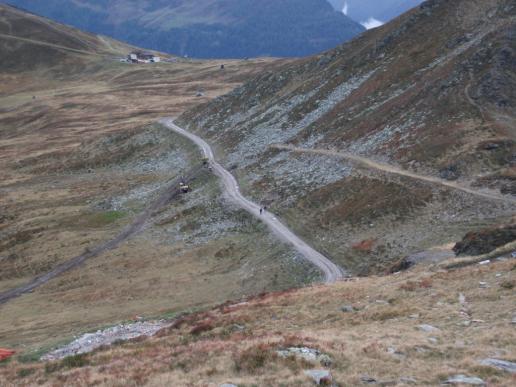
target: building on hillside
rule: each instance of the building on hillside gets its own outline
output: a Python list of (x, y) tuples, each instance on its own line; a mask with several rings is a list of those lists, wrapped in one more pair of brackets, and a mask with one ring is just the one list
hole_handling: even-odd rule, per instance
[(161, 62), (161, 57), (157, 56), (150, 52), (142, 51), (134, 51), (128, 55), (128, 61), (134, 63), (156, 63)]

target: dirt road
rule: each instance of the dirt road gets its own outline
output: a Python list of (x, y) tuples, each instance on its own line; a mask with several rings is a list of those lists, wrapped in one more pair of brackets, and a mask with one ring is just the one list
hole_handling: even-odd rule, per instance
[[(155, 201), (140, 214), (135, 219), (132, 223), (125, 228), (114, 238), (102, 244), (89, 249), (82, 254), (71, 259), (59, 265), (52, 270), (35, 278), (25, 285), (0, 293), (0, 305), (5, 303), (17, 297), (30, 292), (60, 275), (81, 265), (89, 259), (97, 256), (104, 252), (115, 248), (125, 241), (142, 231), (154, 213), (170, 203), (175, 198), (182, 194), (178, 188), (181, 177), (169, 183), (157, 200)], [(202, 167), (197, 167), (186, 176), (187, 181), (191, 180), (199, 172)]]
[(84, 50), (76, 49), (59, 45), (32, 39), (26, 38), (10, 35), (4, 34), (0, 34), (0, 38), (4, 38), (14, 40), (25, 42), (33, 44), (45, 46), (62, 50), (69, 51), (81, 54), (99, 56), (105, 56), (99, 53)]
[(222, 181), (225, 191), (232, 200), (248, 212), (262, 221), (269, 226), (273, 233), (285, 242), (289, 243), (309, 261), (319, 268), (324, 274), (326, 283), (333, 283), (347, 275), (344, 271), (326, 257), (311, 247), (296, 235), (287, 227), (273, 214), (267, 211), (260, 215), (260, 206), (244, 197), (240, 192), (238, 184), (233, 175), (216, 162), (212, 149), (203, 139), (175, 125), (173, 119), (162, 119), (161, 123), (175, 132), (189, 139), (202, 149), (204, 154), (209, 160), (214, 172)]
[(512, 196), (499, 194), (485, 190), (477, 190), (459, 184), (435, 177), (417, 174), (388, 164), (377, 162), (367, 158), (344, 152), (321, 149), (300, 148), (289, 145), (272, 145), (271, 148), (295, 152), (304, 153), (319, 154), (343, 158), (365, 166), (369, 168), (379, 170), (387, 173), (394, 174), (432, 183), (456, 190), (462, 191), (473, 195), (494, 200), (502, 201), (516, 205), (516, 198)]

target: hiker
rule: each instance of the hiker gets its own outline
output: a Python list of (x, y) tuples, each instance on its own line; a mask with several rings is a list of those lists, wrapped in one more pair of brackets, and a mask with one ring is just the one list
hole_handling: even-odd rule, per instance
[(263, 209), (264, 213), (267, 209), (267, 206), (264, 206)]
[(260, 208), (260, 214), (261, 216), (263, 212), (263, 208)]

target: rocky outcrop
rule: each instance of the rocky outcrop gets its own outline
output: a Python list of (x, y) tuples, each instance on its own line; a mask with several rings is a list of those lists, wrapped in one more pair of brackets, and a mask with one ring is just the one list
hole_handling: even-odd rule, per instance
[(447, 380), (442, 383), (444, 385), (471, 385), (486, 386), (486, 383), (481, 379), (477, 377), (472, 377), (464, 375), (457, 375), (447, 379)]
[(476, 232), (469, 232), (461, 241), (457, 243), (453, 249), (457, 256), (462, 256), (471, 255), (475, 256), (489, 253), (497, 248), (505, 245), (516, 240), (516, 224), (497, 228), (486, 229)]
[(513, 374), (516, 374), (516, 363), (498, 359), (490, 358), (488, 358), (481, 361), (480, 364), (484, 366), (488, 366), (504, 371), (509, 372)]

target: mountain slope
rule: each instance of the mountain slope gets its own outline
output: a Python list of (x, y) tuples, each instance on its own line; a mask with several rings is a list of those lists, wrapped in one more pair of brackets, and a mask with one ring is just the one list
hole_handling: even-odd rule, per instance
[[(265, 69), (271, 70), (289, 61), (272, 59), (208, 61), (179, 59), (175, 61), (140, 65), (121, 63), (118, 58), (126, 55), (132, 48), (106, 38), (94, 36), (0, 4), (2, 31), (10, 36), (0, 35), (0, 203), (0, 294), (29, 282), (86, 253), (87, 261), (29, 293), (0, 306), (0, 347), (13, 346), (19, 350), (54, 344), (63, 338), (140, 314), (159, 315), (164, 308), (181, 311), (222, 302), (230, 298), (298, 285), (316, 277), (317, 273), (296, 258), (296, 253), (270, 236), (264, 227), (220, 198), (217, 179), (204, 170), (197, 174), (188, 195), (176, 196), (179, 177), (197, 169), (201, 159), (198, 149), (155, 122), (162, 117), (178, 115), (190, 108), (232, 90)], [(98, 247), (121, 236), (116, 243), (111, 243), (101, 252)], [(129, 235), (124, 229), (132, 224), (137, 233)], [(152, 211), (155, 202), (160, 211)]]
[(0, 71), (20, 71), (31, 70), (37, 67), (49, 67), (59, 64), (66, 63), (70, 65), (86, 61), (95, 57), (111, 55), (122, 55), (130, 51), (130, 47), (110, 39), (86, 33), (46, 19), (9, 7), (0, 5), (0, 50), (3, 56), (3, 60), (0, 64)]
[(348, 40), (363, 31), (363, 27), (340, 13), (334, 12), (326, 0), (218, 0), (198, 0), (194, 2), (185, 0), (155, 0), (143, 2), (134, 0), (111, 0), (108, 7), (103, 6), (105, 2), (97, 0), (80, 0), (76, 1), (50, 0), (43, 3), (29, 0), (10, 0), (12, 4), (65, 23), (90, 31), (114, 37), (139, 46), (191, 57), (208, 58), (238, 58), (264, 56), (303, 56), (320, 52)]
[[(453, 241), (476, 224), (495, 222), (514, 211), (516, 134), (514, 130), (516, 77), (514, 41), (516, 7), (508, 0), (456, 1), (432, 0), (381, 28), (366, 33), (349, 43), (318, 57), (299, 61), (276, 73), (267, 73), (229, 94), (183, 115), (180, 123), (210, 139), (226, 165), (234, 170), (240, 179), (245, 193), (271, 205), (299, 235), (304, 236), (317, 248), (346, 268), (361, 274), (380, 269), (400, 256)], [(452, 181), (456, 185), (481, 192), (477, 195), (433, 182), (428, 178)], [(307, 148), (308, 152), (278, 148), (276, 144)], [(345, 154), (369, 159), (372, 163), (359, 163)], [(482, 192), (490, 192), (501, 199), (488, 199)]]

